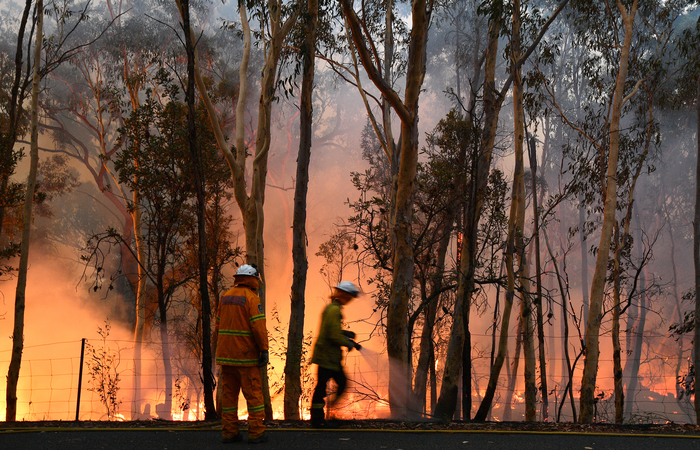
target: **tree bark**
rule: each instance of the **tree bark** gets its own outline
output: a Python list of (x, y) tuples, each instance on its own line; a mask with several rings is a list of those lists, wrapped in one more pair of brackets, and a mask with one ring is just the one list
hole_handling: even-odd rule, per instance
[[(634, 403), (635, 393), (637, 389), (639, 365), (642, 357), (641, 353), (642, 349), (646, 315), (646, 279), (645, 272), (642, 271), (639, 278), (639, 305), (631, 301), (627, 314), (628, 319), (627, 322), (627, 346), (628, 354), (622, 376), (628, 379), (624, 409), (629, 415), (632, 412)], [(636, 243), (638, 259), (641, 262), (643, 250), (642, 247), (641, 219), (637, 211), (635, 215), (636, 221)], [(672, 230), (670, 230), (672, 246), (671, 251), (672, 259), (674, 254), (673, 245)], [(679, 310), (679, 323), (682, 323), (682, 318)], [(684, 336), (680, 335), (679, 340), (682, 342)], [(676, 295), (676, 300), (678, 305), (678, 299)]]
[(617, 5), (622, 15), (625, 31), (624, 43), (621, 49), (620, 64), (615, 86), (612, 109), (607, 167), (605, 198), (601, 234), (596, 261), (596, 265), (591, 288), (590, 311), (586, 331), (586, 353), (583, 371), (580, 402), (580, 423), (591, 423), (594, 419), (594, 404), (599, 355), (599, 335), (602, 316), (602, 307), (612, 231), (617, 203), (617, 173), (620, 139), (620, 118), (624, 95), (624, 87), (627, 74), (629, 55), (633, 34), (633, 24), (637, 9), (638, 0), (635, 0), (628, 11), (618, 0)]
[(542, 401), (542, 409), (541, 413), (543, 421), (548, 421), (549, 413), (547, 369), (547, 365), (545, 349), (545, 340), (542, 299), (542, 275), (540, 249), (539, 219), (538, 202), (536, 186), (537, 174), (537, 159), (534, 138), (528, 139), (528, 146), (531, 176), (533, 217), (534, 226), (533, 235), (535, 246), (536, 296), (534, 302), (536, 309), (540, 375), (540, 389)]
[[(244, 53), (240, 69), (240, 89), (237, 107), (236, 142), (235, 155), (229, 148), (218, 119), (217, 112), (209, 97), (196, 57), (194, 70), (196, 83), (208, 113), (217, 142), (230, 167), (234, 186), (234, 194), (243, 218), (246, 247), (246, 263), (257, 265), (262, 281), (258, 293), (264, 309), (266, 304), (264, 276), (264, 243), (263, 239), (264, 221), (264, 206), (268, 159), (271, 140), (271, 107), (275, 98), (277, 69), (283, 44), (298, 16), (298, 9), (289, 16), (286, 20), (282, 21), (282, 5), (272, 0), (269, 5), (267, 29), (269, 33), (269, 41), (265, 47), (264, 63), (261, 76), (258, 115), (258, 123), (252, 167), (250, 194), (248, 194), (245, 173), (247, 157), (247, 149), (244, 143), (243, 122), (243, 112), (245, 101), (248, 62), (251, 40), (251, 36), (244, 2), (239, 3), (239, 10), (244, 37)], [(273, 415), (269, 391), (269, 384), (266, 366), (261, 371), (266, 417), (270, 421)], [(182, 5), (180, 0), (176, 1), (182, 15)], [(189, 33), (195, 34), (190, 26)]]
[(31, 102), (31, 120), (30, 131), (31, 135), (30, 154), (30, 167), (24, 201), (22, 231), (22, 238), (14, 310), (14, 319), (11, 360), (8, 369), (6, 395), (6, 422), (14, 422), (17, 418), (17, 391), (24, 341), (24, 317), (26, 301), (26, 292), (27, 274), (29, 266), (29, 249), (32, 218), (32, 209), (36, 184), (38, 160), (38, 103), (40, 78), (39, 73), (43, 43), (43, 0), (36, 0), (37, 24), (33, 60), (32, 91)]
[[(476, 249), (476, 242), (478, 222), (483, 206), (498, 123), (498, 117), (503, 99), (513, 80), (512, 74), (504, 83), (500, 92), (495, 89), (495, 68), (498, 49), (498, 39), (501, 29), (501, 18), (493, 16), (489, 20), (489, 43), (486, 50), (485, 61), (483, 98), (484, 106), (484, 126), (481, 139), (479, 156), (476, 171), (476, 185), (472, 209), (469, 217), (473, 218), (472, 230), (464, 239), (474, 239), (469, 248)], [(499, 341), (499, 352), (491, 368), (488, 386), (474, 420), (483, 421), (487, 417), (493, 401), (498, 379), (505, 355), (507, 343)], [(523, 64), (536, 48), (550, 25), (567, 4), (569, 0), (562, 0), (550, 17), (541, 27), (540, 32), (536, 38), (515, 64), (519, 66)], [(504, 307), (504, 323), (507, 329), (512, 308), (512, 296), (506, 295)], [(507, 330), (501, 329), (501, 339), (507, 338)]]
[[(501, 102), (497, 97), (497, 92), (495, 88), (495, 74), (496, 60), (498, 56), (498, 39), (502, 25), (498, 18), (491, 18), (489, 28), (489, 41), (486, 51), (484, 75), (484, 85), (483, 96), (484, 100), (485, 122), (480, 149), (481, 149), (476, 170), (476, 192), (473, 209), (469, 217), (473, 219), (478, 218), (482, 210), (495, 139)], [(509, 324), (513, 301), (513, 296), (506, 293), (497, 354), (492, 366), (486, 391), (480, 406), (473, 420), (480, 421), (485, 421), (491, 407), (507, 348), (507, 341)], [(471, 228), (473, 235), (464, 237), (471, 240), (470, 248), (475, 250), (477, 225), (473, 224)], [(463, 259), (468, 256), (463, 254)], [(473, 257), (470, 252), (469, 257)]]
[(172, 420), (172, 402), (173, 376), (170, 345), (169, 338), (166, 300), (163, 291), (163, 273), (160, 272), (157, 279), (158, 284), (159, 310), (159, 316), (160, 322), (159, 326), (161, 343), (162, 358), (164, 375), (164, 408), (165, 416), (159, 414), (159, 418), (166, 420)]
[(557, 412), (556, 419), (557, 423), (560, 419), (560, 415), (568, 392), (571, 405), (573, 417), (573, 422), (577, 422), (577, 416), (576, 407), (573, 395), (573, 368), (570, 357), (568, 344), (569, 342), (569, 328), (567, 303), (570, 303), (568, 299), (568, 292), (563, 280), (564, 280), (560, 272), (558, 262), (552, 250), (545, 229), (544, 234), (545, 243), (553, 265), (561, 297), (562, 315), (563, 335), (562, 344), (565, 362), (565, 366), (567, 381), (561, 403)]
[(697, 293), (700, 292), (700, 75), (698, 80), (696, 104), (697, 124), (697, 131), (696, 132), (698, 153), (696, 171), (696, 200), (693, 226), (694, 234), (694, 241), (693, 245), (694, 255), (695, 277), (696, 300), (695, 305), (694, 336), (694, 353), (693, 360), (695, 369), (696, 387), (694, 402), (696, 417), (696, 423), (700, 426), (700, 395), (698, 395), (697, 381), (700, 365), (700, 332), (700, 301)]
[[(532, 318), (532, 304), (530, 292), (529, 265), (526, 255), (524, 237), (525, 215), (524, 156), (524, 117), (523, 90), (520, 67), (517, 63), (520, 58), (520, 0), (515, 0), (513, 6), (513, 20), (511, 42), (511, 62), (513, 73), (514, 145), (515, 161), (511, 207), (511, 212), (514, 216), (513, 226), (509, 228), (508, 240), (514, 239), (514, 250), (518, 260), (517, 276), (521, 290), (521, 306), (520, 310), (523, 341), (526, 421), (536, 421), (536, 371), (534, 341), (534, 330)], [(512, 268), (507, 271), (515, 276), (516, 272)], [(513, 263), (512, 256), (509, 263)]]
[(414, 262), (412, 247), (412, 233), (414, 185), (417, 168), (418, 142), (418, 101), (425, 75), (427, 40), (433, 0), (413, 0), (412, 5), (412, 19), (404, 99), (400, 99), (398, 93), (392, 89), (374, 67), (372, 58), (363, 38), (360, 22), (349, 0), (340, 0), (344, 15), (348, 21), (353, 41), (369, 77), (394, 109), (401, 120), (401, 142), (396, 185), (396, 195), (392, 210), (394, 221), (392, 228), (395, 241), (393, 260), (393, 273), (387, 317), (387, 348), (390, 361), (389, 398), (392, 417), (404, 417), (407, 413), (407, 403), (410, 397), (410, 390), (408, 318), (408, 304), (412, 295)]
[[(206, 212), (205, 183), (201, 152), (197, 147), (197, 139), (195, 101), (195, 75), (194, 71), (195, 57), (195, 46), (191, 33), (185, 33), (185, 40), (187, 56), (187, 83), (186, 98), (188, 109), (187, 119), (188, 127), (188, 137), (190, 156), (193, 164), (197, 203), (198, 255), (199, 291), (201, 306), (202, 358), (202, 379), (204, 391), (205, 419), (213, 419), (217, 416), (213, 397), (214, 385), (213, 362), (211, 341), (212, 337), (211, 324), (211, 307), (208, 284), (208, 264), (206, 229)], [(183, 25), (185, 30), (190, 30), (189, 0), (182, 0)]]
[(613, 269), (614, 276), (613, 287), (613, 311), (612, 326), (613, 364), (614, 391), (615, 403), (615, 423), (622, 424), (624, 416), (624, 394), (622, 380), (621, 351), (620, 336), (620, 316), (621, 312), (620, 299), (620, 252), (622, 244), (618, 225), (614, 226), (616, 248)]
[[(147, 292), (147, 275), (145, 267), (147, 256), (146, 249), (147, 245), (144, 241), (141, 202), (141, 193), (139, 187), (139, 181), (134, 174), (132, 194), (132, 203), (131, 216), (134, 229), (134, 238), (136, 246), (138, 271), (135, 312), (136, 316), (134, 331), (134, 389), (132, 403), (132, 416), (140, 419), (141, 401), (141, 377), (143, 340), (146, 336), (146, 327), (148, 322), (149, 331), (153, 320), (153, 315), (147, 318), (147, 311), (149, 298)], [(133, 112), (140, 107), (140, 83), (127, 83)], [(125, 79), (128, 79), (129, 68), (128, 58), (124, 57), (124, 65)], [(139, 161), (134, 158), (134, 166), (138, 167)]]
[(522, 332), (523, 328), (521, 325), (517, 327), (515, 348), (512, 363), (510, 363), (510, 370), (506, 369), (508, 380), (504, 402), (503, 421), (512, 421), (512, 401), (517, 380), (517, 374), (520, 362), (520, 356), (522, 348)]
[(301, 396), (301, 367), (303, 344), (305, 293), (308, 265), (306, 250), (307, 241), (306, 230), (306, 214), (310, 156), (311, 156), (313, 107), (312, 98), (314, 77), (317, 24), (319, 7), (318, 0), (308, 0), (308, 7), (305, 30), (305, 39), (301, 51), (301, 57), (303, 61), (303, 75), (300, 102), (300, 138), (297, 164), (293, 219), (293, 242), (292, 253), (294, 266), (291, 293), (291, 307), (287, 343), (287, 351), (284, 371), (285, 375), (284, 416), (287, 420), (300, 420), (299, 400)]

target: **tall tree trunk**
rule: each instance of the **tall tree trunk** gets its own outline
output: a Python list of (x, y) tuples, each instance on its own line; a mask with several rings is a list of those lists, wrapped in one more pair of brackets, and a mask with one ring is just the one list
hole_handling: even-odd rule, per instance
[(142, 230), (142, 217), (140, 205), (140, 192), (135, 182), (135, 187), (132, 193), (133, 205), (135, 206), (131, 214), (134, 225), (134, 235), (138, 260), (141, 262), (138, 266), (138, 277), (136, 295), (134, 337), (134, 388), (132, 402), (132, 418), (136, 419), (140, 418), (141, 412), (141, 400), (143, 397), (141, 390), (142, 360), (142, 352), (146, 323), (147, 291), (146, 293), (147, 281), (147, 277), (143, 264), (146, 260), (146, 246), (144, 242)]
[[(471, 302), (470, 297), (473, 290), (477, 247), (478, 219), (483, 207), (487, 187), (498, 116), (501, 103), (496, 97), (495, 82), (495, 70), (498, 47), (498, 36), (500, 32), (500, 20), (492, 19), (490, 23), (488, 44), (486, 51), (484, 74), (484, 92), (485, 126), (481, 136), (480, 151), (473, 166), (472, 189), (464, 222), (464, 235), (460, 253), (460, 285), (463, 285), (463, 294), (457, 296), (457, 301), (463, 304), (455, 306), (455, 315), (461, 315), (461, 324), (457, 325), (459, 318), (455, 317), (448, 350), (448, 355), (452, 347), (455, 358), (468, 352), (464, 348), (464, 327), (468, 320), (464, 313), (469, 314)], [(447, 362), (457, 366), (443, 373), (443, 381), (436, 409), (436, 415), (447, 418), (452, 416), (457, 401), (451, 398), (457, 393), (456, 382), (460, 367), (459, 361), (452, 362), (454, 358), (447, 357)], [(510, 316), (510, 310), (507, 298), (504, 313), (504, 322), (507, 329)], [(488, 408), (481, 419), (475, 416), (475, 420), (485, 420)], [(471, 386), (469, 386), (464, 395), (471, 395)]]
[(300, 138), (297, 162), (293, 220), (293, 280), (291, 290), (291, 307), (288, 331), (286, 360), (284, 370), (285, 375), (284, 418), (290, 420), (300, 420), (299, 400), (301, 396), (301, 365), (303, 344), (305, 293), (308, 265), (306, 250), (306, 215), (310, 157), (311, 153), (313, 108), (312, 98), (315, 66), (315, 50), (319, 4), (317, 0), (308, 0), (305, 30), (305, 39), (301, 51), (303, 62), (303, 75), (300, 102)]
[[(467, 421), (471, 419), (472, 399), (471, 395), (472, 393), (473, 367), (471, 355), (472, 343), (470, 329), (470, 310), (471, 302), (469, 301), (471, 297), (471, 292), (464, 292), (467, 297), (463, 307), (464, 309), (463, 319), (464, 323), (464, 343), (462, 353), (462, 382), (460, 386), (462, 413), (462, 420)], [(478, 389), (475, 391), (478, 393)]]
[[(513, 6), (513, 20), (511, 42), (511, 63), (513, 72), (514, 144), (515, 162), (511, 206), (511, 214), (514, 214), (514, 221), (509, 230), (508, 240), (514, 240), (514, 251), (518, 261), (517, 277), (521, 288), (521, 304), (520, 311), (523, 340), (526, 421), (536, 421), (536, 371), (534, 341), (534, 331), (532, 319), (532, 304), (530, 292), (529, 265), (526, 256), (524, 237), (525, 215), (524, 156), (524, 119), (523, 90), (520, 67), (517, 63), (520, 58), (520, 0), (515, 0)], [(516, 277), (516, 273), (512, 268), (507, 271)], [(512, 256), (509, 261), (513, 264)]]
[(437, 377), (435, 365), (435, 352), (434, 345), (432, 345), (430, 354), (431, 358), (430, 361), (429, 368), (430, 392), (430, 410), (431, 414), (434, 414), (436, 404), (437, 400)]
[(433, 7), (433, 0), (412, 0), (412, 22), (408, 55), (404, 100), (386, 83), (373, 64), (373, 58), (365, 43), (359, 20), (349, 0), (340, 0), (344, 15), (348, 22), (354, 44), (370, 79), (391, 104), (401, 121), (401, 140), (396, 187), (396, 195), (392, 210), (394, 221), (392, 228), (395, 241), (393, 260), (393, 272), (387, 316), (387, 348), (390, 361), (389, 398), (392, 417), (402, 417), (406, 415), (410, 390), (408, 318), (408, 304), (412, 294), (414, 262), (412, 244), (412, 232), (414, 184), (417, 167), (418, 143), (418, 102), (426, 70), (428, 28)]
[[(673, 295), (675, 302), (675, 310), (677, 323), (683, 323), (683, 316), (681, 306), (681, 299), (679, 293), (677, 266), (675, 256), (675, 249), (674, 228), (669, 220), (668, 226), (669, 236), (671, 248), (670, 249), (671, 264), (673, 276)], [(675, 369), (674, 374), (676, 381), (680, 378), (682, 369), (685, 362), (683, 357), (684, 343), (685, 339), (683, 333), (677, 337), (676, 349), (677, 348)], [(645, 289), (644, 269), (640, 275), (640, 289)], [(679, 384), (677, 385), (676, 394), (676, 399), (680, 407), (680, 399), (678, 393)], [(670, 219), (667, 209), (664, 205), (667, 219)], [(627, 411), (631, 413), (631, 406)], [(641, 244), (638, 252), (641, 253)], [(638, 214), (636, 216), (639, 222)]]
[(431, 364), (434, 364), (433, 328), (437, 310), (438, 298), (431, 298), (424, 312), (424, 323), (421, 332), (419, 347), (418, 363), (416, 367), (413, 388), (413, 411), (424, 413), (426, 408), (428, 378)]
[[(698, 155), (697, 159), (696, 176), (696, 200), (693, 226), (694, 234), (694, 242), (693, 246), (694, 254), (695, 282), (696, 295), (694, 329), (694, 350), (693, 361), (695, 369), (696, 379), (700, 370), (700, 338), (700, 301), (697, 293), (700, 292), (700, 75), (698, 80), (696, 104), (697, 126), (696, 137), (697, 135), (697, 151)], [(696, 423), (700, 426), (700, 395), (698, 395), (696, 387), (696, 392), (694, 398), (694, 402), (696, 417)]]
[(26, 292), (27, 274), (29, 266), (29, 245), (32, 220), (32, 209), (36, 184), (38, 160), (38, 103), (40, 78), (39, 72), (43, 39), (43, 0), (37, 0), (36, 5), (37, 22), (33, 64), (30, 132), (31, 136), (30, 151), (30, 168), (28, 176), (24, 201), (22, 231), (22, 237), (14, 311), (14, 319), (11, 360), (8, 369), (6, 395), (6, 422), (16, 422), (17, 408), (17, 391), (24, 341), (24, 317), (26, 301)]
[(528, 147), (532, 185), (532, 200), (534, 225), (533, 236), (535, 247), (536, 295), (534, 303), (536, 308), (537, 328), (540, 374), (540, 389), (542, 400), (542, 420), (546, 422), (549, 416), (549, 410), (547, 376), (547, 365), (545, 349), (545, 340), (542, 299), (542, 279), (541, 256), (539, 226), (539, 217), (537, 191), (537, 158), (534, 137), (528, 139)]
[[(213, 360), (212, 355), (211, 306), (208, 285), (208, 262), (206, 232), (206, 212), (205, 183), (201, 151), (197, 147), (197, 139), (195, 103), (195, 75), (194, 71), (195, 59), (195, 46), (191, 33), (185, 33), (185, 38), (187, 57), (187, 84), (186, 99), (188, 107), (188, 113), (187, 117), (189, 149), (194, 171), (194, 180), (196, 187), (198, 232), (198, 254), (199, 290), (201, 306), (202, 354), (202, 378), (204, 391), (205, 419), (212, 419), (216, 417), (213, 393), (214, 387)], [(190, 30), (189, 0), (182, 0), (183, 24), (185, 30)]]
[(580, 423), (591, 423), (594, 419), (594, 408), (595, 390), (599, 357), (599, 335), (602, 318), (602, 308), (612, 232), (617, 204), (617, 173), (620, 139), (620, 119), (624, 95), (624, 87), (627, 74), (629, 55), (633, 34), (633, 26), (639, 0), (635, 0), (628, 11), (618, 0), (617, 5), (623, 20), (625, 31), (624, 43), (621, 49), (620, 64), (615, 86), (612, 108), (612, 116), (610, 124), (610, 134), (607, 164), (605, 199), (601, 234), (596, 261), (596, 265), (591, 288), (590, 311), (586, 331), (586, 353), (582, 378), (580, 404)]
[(622, 244), (618, 226), (616, 223), (614, 228), (615, 254), (613, 268), (613, 309), (612, 326), (613, 366), (614, 392), (615, 404), (615, 423), (622, 424), (624, 417), (624, 413), (623, 409), (624, 403), (624, 394), (622, 380), (621, 351), (620, 338), (620, 316), (621, 312), (620, 299), (621, 282), (620, 277), (620, 253)]
[[(490, 170), (491, 160), (501, 103), (498, 99), (495, 87), (495, 74), (496, 60), (498, 56), (498, 39), (501, 29), (501, 22), (499, 18), (491, 18), (489, 26), (489, 41), (486, 51), (484, 75), (484, 86), (483, 95), (484, 101), (485, 123), (480, 146), (481, 150), (477, 169), (475, 205), (471, 216), (472, 220), (478, 218), (481, 212), (487, 185), (488, 174)], [(496, 389), (499, 376), (506, 355), (510, 319), (513, 302), (513, 294), (506, 291), (497, 355), (492, 366), (486, 391), (483, 399), (475, 415), (474, 420), (479, 421), (484, 421), (489, 413)], [(476, 226), (472, 226), (473, 236), (465, 236), (465, 240), (469, 238), (473, 239), (471, 246), (476, 252)], [(463, 255), (464, 259), (468, 255)]]
[[(138, 175), (134, 175), (132, 195), (133, 208), (130, 213), (133, 224), (138, 264), (138, 275), (136, 295), (134, 338), (134, 388), (132, 402), (132, 417), (140, 419), (142, 393), (141, 389), (142, 355), (143, 342), (146, 337), (146, 326), (151, 327), (153, 318), (147, 319), (147, 311), (149, 298), (147, 292), (147, 276), (145, 268), (145, 262), (147, 258), (146, 249), (147, 245), (144, 241), (141, 202), (141, 193), (139, 188)], [(133, 112), (140, 107), (139, 87), (138, 83), (129, 83), (128, 88)], [(128, 72), (127, 60), (125, 56), (124, 63), (124, 73)], [(133, 165), (138, 168), (139, 161), (134, 158)]]
[(463, 237), (460, 252), (459, 280), (454, 309), (452, 316), (453, 323), (447, 350), (440, 394), (435, 408), (434, 415), (442, 420), (449, 421), (454, 415), (457, 404), (458, 384), (460, 374), (463, 369), (462, 364), (464, 340), (464, 332), (465, 320), (464, 315), (469, 303), (469, 295), (466, 274), (469, 270), (470, 262), (466, 260), (468, 254), (467, 239)]
[[(158, 294), (159, 298), (159, 311), (160, 325), (159, 325), (164, 373), (163, 377), (164, 381), (164, 414), (162, 417), (159, 413), (159, 418), (166, 420), (172, 420), (173, 382), (173, 375), (169, 337), (167, 313), (167, 307), (163, 296), (161, 287)], [(159, 284), (162, 283), (162, 278), (159, 277)]]
[(590, 305), (589, 296), (588, 273), (588, 247), (585, 229), (586, 218), (585, 217), (585, 209), (583, 199), (580, 199), (578, 211), (579, 211), (579, 231), (581, 250), (581, 279), (582, 309), (582, 319), (583, 323), (587, 323), (588, 321)]
[(504, 401), (503, 421), (512, 421), (512, 401), (517, 381), (517, 374), (520, 362), (520, 357), (522, 346), (522, 340), (523, 336), (522, 332), (523, 328), (519, 323), (516, 333), (516, 344), (512, 362), (510, 366), (510, 370), (507, 370), (508, 381)]
[(562, 315), (563, 327), (562, 347), (565, 358), (565, 369), (564, 373), (567, 377), (564, 392), (561, 403), (557, 412), (556, 419), (557, 423), (560, 419), (561, 411), (565, 402), (567, 392), (568, 392), (571, 404), (573, 418), (573, 422), (576, 422), (576, 415), (577, 417), (576, 407), (573, 395), (573, 369), (569, 352), (569, 326), (568, 317), (569, 315), (567, 305), (570, 303), (568, 299), (568, 291), (564, 284), (562, 276), (559, 269), (557, 259), (552, 250), (545, 229), (544, 234), (545, 243), (555, 271), (555, 274), (561, 296)]
[[(633, 404), (637, 375), (639, 367), (634, 363), (640, 361), (640, 356), (634, 353), (635, 342), (638, 335), (637, 330), (639, 322), (639, 308), (644, 301), (645, 289), (644, 271), (640, 275), (640, 282), (639, 303), (634, 297), (627, 307), (626, 321), (625, 348), (627, 352), (625, 363), (623, 370), (623, 379), (627, 380), (626, 386), (625, 405), (624, 410), (631, 414)], [(634, 216), (636, 220), (635, 244), (638, 262), (642, 260), (641, 221), (635, 204), (635, 212)]]
[[(243, 218), (246, 247), (246, 263), (257, 265), (262, 281), (258, 294), (264, 309), (266, 302), (264, 276), (264, 244), (263, 240), (265, 191), (271, 135), (271, 108), (276, 94), (276, 74), (283, 44), (298, 16), (298, 11), (293, 12), (286, 20), (282, 21), (282, 6), (275, 1), (270, 1), (267, 28), (269, 40), (264, 49), (264, 63), (261, 76), (258, 118), (250, 193), (248, 195), (245, 173), (248, 150), (244, 144), (243, 115), (247, 89), (247, 73), (251, 39), (251, 34), (244, 2), (239, 3), (239, 10), (244, 38), (244, 51), (240, 69), (240, 84), (239, 97), (236, 112), (236, 143), (235, 154), (229, 148), (219, 122), (216, 110), (209, 97), (195, 56), (195, 79), (209, 116), (218, 145), (225, 157), (231, 170), (235, 197)], [(263, 367), (261, 371), (266, 418), (272, 420), (272, 413), (267, 368)], [(181, 0), (176, 0), (181, 16), (182, 12)], [(193, 34), (191, 26), (188, 33)]]

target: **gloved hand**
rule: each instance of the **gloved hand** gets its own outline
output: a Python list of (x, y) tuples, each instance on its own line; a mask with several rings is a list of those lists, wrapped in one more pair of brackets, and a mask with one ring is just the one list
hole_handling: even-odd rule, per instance
[(353, 340), (350, 340), (351, 344), (350, 350), (354, 349), (353, 348), (359, 351), (360, 349), (361, 351), (362, 346), (358, 343)]
[(342, 330), (341, 333), (345, 336), (352, 340), (353, 339), (355, 339), (356, 335), (357, 334), (349, 330)]
[(261, 367), (265, 367), (269, 362), (269, 352), (267, 351), (261, 351), (260, 354), (258, 361), (258, 366)]

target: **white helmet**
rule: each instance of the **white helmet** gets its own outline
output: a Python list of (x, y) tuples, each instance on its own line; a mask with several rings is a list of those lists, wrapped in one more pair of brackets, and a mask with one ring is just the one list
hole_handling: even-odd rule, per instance
[(357, 297), (359, 294), (359, 290), (352, 282), (348, 281), (342, 281), (335, 287), (338, 289), (349, 294), (353, 297)]
[(259, 278), (259, 273), (257, 269), (254, 265), (244, 264), (239, 267), (235, 275), (236, 276), (250, 276), (254, 277)]

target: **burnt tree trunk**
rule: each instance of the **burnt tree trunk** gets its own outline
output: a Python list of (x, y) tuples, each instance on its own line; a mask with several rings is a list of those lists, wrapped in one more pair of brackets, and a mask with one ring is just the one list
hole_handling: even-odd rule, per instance
[(290, 420), (300, 420), (299, 400), (301, 396), (301, 366), (303, 346), (303, 336), (305, 301), (305, 293), (308, 265), (306, 250), (307, 239), (306, 232), (306, 214), (310, 156), (311, 156), (313, 108), (312, 99), (315, 64), (315, 54), (316, 28), (319, 8), (317, 0), (308, 0), (308, 8), (305, 27), (306, 37), (301, 50), (301, 56), (303, 60), (303, 74), (300, 104), (300, 140), (297, 160), (296, 181), (294, 198), (292, 255), (293, 259), (293, 280), (291, 290), (291, 307), (287, 343), (287, 354), (284, 370), (285, 375), (284, 418)]

